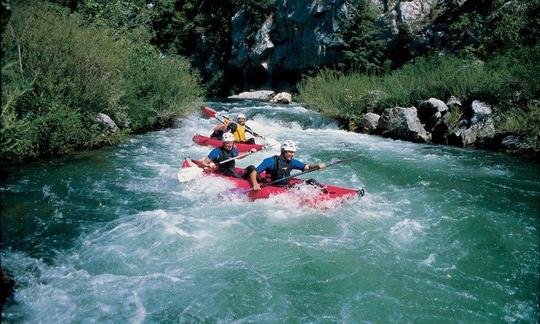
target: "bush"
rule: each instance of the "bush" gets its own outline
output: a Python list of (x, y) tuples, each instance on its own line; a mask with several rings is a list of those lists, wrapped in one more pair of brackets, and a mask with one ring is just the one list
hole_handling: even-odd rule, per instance
[[(64, 8), (43, 2), (13, 3), (13, 14), (2, 37), (2, 126), (0, 156), (4, 162), (15, 162), (32, 158), (57, 156), (74, 150), (116, 143), (128, 134), (170, 125), (172, 121), (196, 106), (202, 93), (196, 75), (192, 74), (186, 60), (177, 56), (161, 57), (156, 49), (147, 43), (135, 40), (150, 40), (149, 34), (143, 29), (132, 29), (129, 37), (119, 37), (116, 31), (107, 27), (89, 25), (75, 14), (71, 14)], [(119, 134), (104, 136), (94, 120), (98, 112), (106, 113), (114, 119), (122, 129)]]
[(525, 101), (538, 97), (540, 83), (538, 69), (534, 64), (540, 58), (538, 50), (531, 49), (519, 54), (499, 56), (486, 63), (472, 58), (461, 58), (449, 55), (440, 55), (417, 59), (399, 69), (380, 76), (372, 76), (356, 73), (344, 74), (328, 70), (321, 71), (318, 75), (304, 79), (298, 88), (302, 99), (314, 108), (327, 116), (337, 118), (350, 118), (368, 111), (382, 112), (386, 108), (417, 105), (419, 101), (434, 97), (444, 100), (454, 95), (463, 101), (482, 100), (500, 107), (513, 107), (507, 103), (516, 104), (516, 95)]

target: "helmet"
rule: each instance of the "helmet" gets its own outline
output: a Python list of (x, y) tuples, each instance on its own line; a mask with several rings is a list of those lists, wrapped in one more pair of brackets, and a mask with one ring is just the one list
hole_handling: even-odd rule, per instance
[(241, 114), (238, 114), (237, 119), (246, 119), (246, 117), (243, 113), (239, 113)]
[(296, 143), (290, 140), (286, 140), (281, 146), (281, 150), (284, 151), (296, 152), (297, 151), (297, 147)]
[(233, 142), (234, 140), (234, 135), (229, 132), (225, 133), (224, 132), (222, 139), (223, 142)]

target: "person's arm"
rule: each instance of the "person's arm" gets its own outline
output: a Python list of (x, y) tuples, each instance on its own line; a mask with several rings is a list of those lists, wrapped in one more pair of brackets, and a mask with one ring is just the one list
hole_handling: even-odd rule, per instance
[[(322, 169), (326, 167), (327, 166), (323, 163), (305, 164), (304, 164), (301, 162), (299, 163), (303, 164), (303, 168), (302, 168), (298, 170), (307, 171), (315, 169)], [(294, 161), (298, 161), (296, 160), (294, 160), (293, 163), (293, 169), (294, 167)]]
[(214, 131), (224, 130), (223, 129), (227, 126), (224, 124), (219, 124), (221, 125), (216, 125), (218, 126), (214, 127)]
[(251, 155), (251, 154), (256, 152), (257, 150), (253, 148), (248, 152), (244, 153), (240, 155), (236, 154), (237, 157), (238, 155), (238, 159), (242, 159), (249, 155)]
[(219, 152), (218, 149), (213, 149), (206, 158), (204, 158), (201, 162), (201, 166), (203, 166), (203, 169), (209, 168), (212, 169), (216, 168), (216, 164), (212, 161), (215, 159), (219, 156)]
[(257, 175), (263, 172), (263, 171), (272, 170), (273, 166), (274, 159), (272, 158), (268, 158), (264, 160), (263, 160), (255, 170), (250, 173), (250, 179), (252, 186), (253, 190), (260, 190), (261, 188), (258, 182), (257, 181)]
[(256, 191), (260, 190), (261, 188), (258, 182), (257, 181), (257, 171), (255, 170), (253, 170), (250, 174), (249, 176), (251, 184), (252, 184), (252, 189)]
[(214, 169), (216, 166), (214, 162), (207, 157), (200, 161), (202, 162), (200, 163), (204, 170), (205, 169)]

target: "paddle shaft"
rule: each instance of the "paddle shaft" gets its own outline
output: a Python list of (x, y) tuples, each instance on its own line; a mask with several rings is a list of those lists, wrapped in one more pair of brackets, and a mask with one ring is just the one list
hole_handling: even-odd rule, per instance
[[(292, 178), (302, 175), (322, 169), (318, 168), (318, 167), (316, 168), (305, 171), (303, 171), (294, 175), (292, 175), (278, 179), (268, 183), (261, 185), (261, 188)], [(352, 160), (357, 158), (359, 157), (353, 157), (355, 158), (351, 158), (342, 160), (336, 160), (331, 162), (327, 164), (327, 167), (333, 165)]]
[(245, 157), (251, 154), (256, 153), (254, 152), (248, 152), (248, 153), (227, 159), (223, 161), (220, 161), (219, 164), (223, 164), (227, 162)]

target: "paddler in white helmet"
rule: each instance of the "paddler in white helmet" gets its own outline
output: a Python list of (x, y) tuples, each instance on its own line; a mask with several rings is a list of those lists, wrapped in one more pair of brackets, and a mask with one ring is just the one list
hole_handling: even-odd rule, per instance
[[(250, 172), (249, 178), (252, 184), (252, 188), (255, 190), (261, 190), (259, 183), (258, 183), (261, 179), (259, 175), (264, 171), (265, 171), (267, 181), (270, 182), (275, 181), (290, 176), (291, 171), (294, 169), (302, 171), (306, 171), (316, 169), (322, 169), (326, 167), (325, 163), (306, 164), (294, 158), (294, 156), (297, 151), (297, 146), (295, 142), (291, 140), (286, 140), (281, 146), (281, 151), (280, 155), (269, 157), (263, 160), (256, 169)], [(288, 179), (283, 181), (278, 182), (272, 185), (281, 186), (287, 186), (289, 183)]]
[(237, 116), (237, 120), (236, 121), (238, 126), (236, 130), (232, 132), (235, 138), (235, 142), (240, 143), (251, 144), (255, 144), (255, 138), (251, 137), (253, 138), (246, 139), (246, 130), (250, 132), (255, 136), (258, 136), (258, 134), (252, 131), (250, 127), (246, 125), (246, 117), (243, 113), (239, 113)]
[[(234, 136), (229, 132), (227, 132), (222, 135), (223, 146), (213, 149), (208, 155), (208, 156), (201, 161), (201, 166), (205, 169), (209, 169), (217, 173), (236, 178), (248, 178), (251, 171), (255, 169), (254, 166), (250, 166), (240, 173), (235, 170), (235, 159), (231, 158), (241, 159), (257, 150), (253, 149), (249, 152), (239, 156), (238, 151), (234, 145)], [(231, 160), (224, 163), (219, 163), (227, 160)]]

